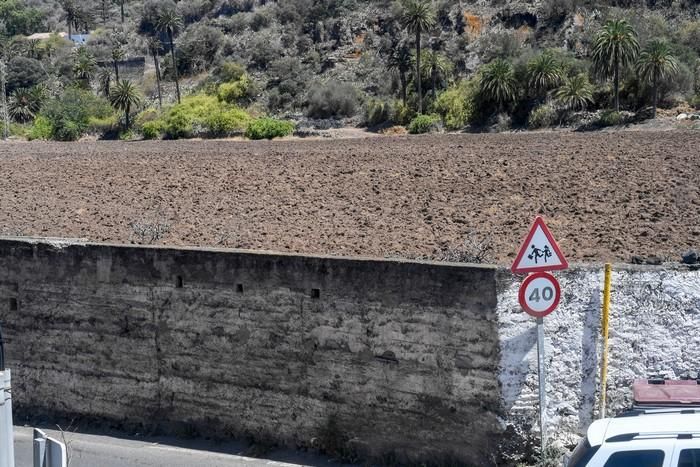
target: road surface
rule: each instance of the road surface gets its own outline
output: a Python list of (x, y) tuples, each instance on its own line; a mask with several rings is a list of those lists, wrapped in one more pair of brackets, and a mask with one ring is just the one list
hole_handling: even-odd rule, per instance
[[(189, 467), (193, 466), (220, 467), (240, 466), (251, 467), (267, 466), (278, 467), (289, 467), (303, 465), (330, 467), (341, 466), (332, 461), (302, 453), (287, 451), (274, 451), (265, 456), (271, 459), (253, 458), (235, 454), (244, 452), (245, 446), (241, 443), (216, 443), (202, 440), (186, 441), (170, 438), (122, 438), (100, 435), (72, 433), (65, 433), (65, 442), (68, 447), (69, 467), (119, 467), (130, 466), (165, 467)], [(15, 449), (16, 467), (32, 467), (32, 429), (28, 427), (15, 427)], [(48, 436), (62, 440), (61, 432), (44, 429)]]

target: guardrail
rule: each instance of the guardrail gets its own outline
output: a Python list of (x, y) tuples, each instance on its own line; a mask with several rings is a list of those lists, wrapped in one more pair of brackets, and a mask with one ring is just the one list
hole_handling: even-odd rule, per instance
[(33, 444), (33, 467), (67, 467), (67, 453), (66, 446), (57, 440), (47, 436), (42, 430), (34, 429)]

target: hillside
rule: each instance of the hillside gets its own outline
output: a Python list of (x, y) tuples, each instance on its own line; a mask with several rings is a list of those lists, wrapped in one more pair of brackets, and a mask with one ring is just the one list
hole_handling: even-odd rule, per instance
[[(401, 21), (406, 9), (400, 2), (351, 0), (195, 0), (191, 1), (155, 0), (138, 1), (0, 0), (0, 11), (7, 12), (0, 31), (21, 36), (37, 32), (89, 32), (84, 54), (95, 59), (99, 69), (83, 70), (80, 58), (57, 39), (48, 53), (42, 44), (20, 44), (8, 56), (9, 77), (7, 93), (44, 82), (54, 97), (74, 81), (107, 95), (113, 60), (122, 66), (142, 60), (132, 76), (145, 98), (136, 111), (157, 105), (156, 64), (162, 71), (164, 104), (176, 101), (173, 64), (167, 32), (158, 28), (158, 18), (168, 11), (182, 20), (173, 27), (178, 76), (182, 81), (183, 95), (194, 92), (212, 92), (222, 98), (216, 87), (227, 80), (236, 81), (238, 87), (223, 98), (255, 115), (267, 114), (300, 120), (303, 114), (313, 118), (350, 118), (352, 123), (369, 125), (408, 124), (419, 111), (415, 64), (416, 35)], [(665, 41), (678, 64), (659, 84), (659, 106), (671, 107), (684, 102), (700, 105), (698, 69), (700, 48), (699, 2), (695, 1), (596, 2), (569, 0), (548, 0), (529, 2), (478, 1), (472, 2), (442, 0), (429, 2), (434, 22), (420, 34), (422, 44), (420, 86), (424, 100), (423, 113), (439, 114), (446, 129), (457, 130), (467, 125), (499, 122), (508, 126), (545, 126), (568, 119), (546, 99), (556, 96), (556, 88), (580, 76), (593, 83), (589, 97), (568, 107), (593, 110), (610, 108), (613, 101), (611, 82), (595, 73), (591, 60), (593, 39), (607, 19), (624, 17), (633, 28), (641, 48), (654, 39)], [(502, 102), (479, 95), (475, 78), (484, 74), (484, 65), (503, 58), (512, 74), (513, 97)], [(623, 69), (620, 90), (621, 107), (634, 113), (652, 103), (652, 84), (635, 70), (634, 60)], [(540, 90), (530, 85), (529, 64), (545, 52), (555, 58), (560, 76)], [(220, 66), (242, 66), (233, 76)]]

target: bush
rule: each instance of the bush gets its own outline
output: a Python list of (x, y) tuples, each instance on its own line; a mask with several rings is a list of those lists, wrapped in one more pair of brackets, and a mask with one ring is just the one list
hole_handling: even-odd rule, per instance
[(435, 111), (439, 114), (445, 127), (449, 130), (458, 130), (462, 129), (471, 122), (475, 112), (475, 101), (478, 90), (475, 81), (464, 81), (455, 86), (451, 87), (439, 95), (434, 106)]
[(141, 125), (141, 133), (144, 139), (158, 139), (163, 131), (163, 123), (159, 120), (152, 121), (146, 122)]
[(292, 134), (294, 130), (294, 124), (290, 122), (278, 120), (270, 118), (260, 118), (249, 123), (245, 133), (246, 137), (253, 140), (270, 139), (287, 136)]
[(91, 92), (72, 87), (67, 89), (59, 98), (47, 102), (40, 114), (50, 122), (52, 129), (52, 138), (61, 141), (74, 141), (80, 138), (90, 127), (91, 121), (110, 118), (113, 114), (113, 110), (105, 99), (94, 95)]
[(406, 125), (410, 123), (416, 116), (416, 112), (409, 106), (402, 103), (404, 102), (399, 102), (395, 105), (394, 114), (394, 122), (402, 125)]
[(700, 94), (695, 95), (689, 99), (689, 105), (693, 107), (697, 110), (700, 110)]
[(230, 136), (234, 134), (242, 132), (246, 127), (250, 120), (249, 114), (239, 109), (230, 109), (232, 110), (214, 112), (206, 118), (205, 125), (210, 135), (215, 137)]
[(188, 138), (193, 136), (194, 132), (193, 118), (186, 110), (178, 105), (173, 108), (166, 116), (164, 120), (163, 131), (166, 137), (170, 139), (175, 139)]
[(109, 116), (100, 118), (92, 116), (88, 119), (88, 125), (85, 131), (90, 134), (103, 135), (109, 133), (118, 131), (119, 123), (119, 118), (115, 115), (109, 115)]
[(42, 116), (38, 116), (34, 121), (34, 122), (28, 133), (28, 140), (47, 140), (51, 139), (53, 132), (53, 128), (50, 121), (46, 117)]
[(604, 126), (614, 126), (619, 125), (623, 123), (624, 119), (620, 112), (612, 110), (604, 110), (601, 114), (598, 120), (599, 125)]
[(408, 129), (409, 134), (422, 134), (431, 132), (439, 130), (439, 117), (432, 115), (419, 115), (410, 122)]
[(246, 98), (250, 97), (249, 92), (251, 88), (251, 83), (249, 78), (245, 75), (236, 81), (226, 82), (219, 85), (217, 91), (218, 100), (231, 104), (236, 103)]
[(530, 114), (528, 118), (528, 128), (532, 129), (545, 128), (555, 126), (558, 120), (558, 113), (552, 104), (542, 104), (534, 109)]
[(369, 126), (374, 126), (392, 122), (394, 112), (392, 103), (376, 99), (372, 99), (365, 104), (365, 124)]
[(218, 67), (214, 72), (214, 77), (219, 83), (223, 83), (234, 82), (238, 81), (245, 76), (246, 72), (245, 68), (241, 65), (237, 63), (233, 62), (225, 62)]
[(331, 82), (313, 90), (309, 96), (308, 100), (307, 115), (312, 118), (334, 118), (351, 117), (355, 114), (358, 101), (358, 96), (354, 87), (350, 84), (346, 83)]

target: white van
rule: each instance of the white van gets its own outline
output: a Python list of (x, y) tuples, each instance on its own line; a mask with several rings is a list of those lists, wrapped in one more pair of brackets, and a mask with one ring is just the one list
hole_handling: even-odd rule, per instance
[(694, 380), (686, 381), (643, 380), (635, 382), (634, 389), (635, 404), (632, 409), (614, 418), (607, 418), (595, 421), (589, 427), (585, 436), (571, 455), (564, 463), (564, 467), (700, 467), (700, 382)]

